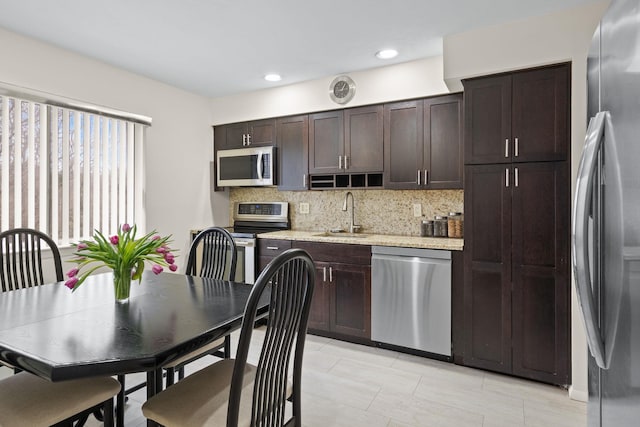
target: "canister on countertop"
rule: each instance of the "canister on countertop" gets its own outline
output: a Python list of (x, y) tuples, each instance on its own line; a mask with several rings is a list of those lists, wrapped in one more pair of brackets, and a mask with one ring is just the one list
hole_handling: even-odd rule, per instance
[(448, 220), (447, 216), (435, 216), (434, 219), (434, 234), (433, 232), (434, 237), (448, 237)]
[(450, 212), (448, 219), (448, 236), (454, 238), (463, 238), (463, 214), (460, 212)]
[(421, 237), (433, 237), (434, 233), (434, 221), (432, 220), (422, 220), (421, 225)]

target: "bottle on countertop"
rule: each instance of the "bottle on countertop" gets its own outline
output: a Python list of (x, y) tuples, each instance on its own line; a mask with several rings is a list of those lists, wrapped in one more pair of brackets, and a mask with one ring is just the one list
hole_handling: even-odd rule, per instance
[(448, 220), (447, 216), (434, 216), (434, 231), (433, 233), (434, 237), (448, 237)]
[(448, 219), (448, 236), (454, 238), (463, 238), (463, 214), (460, 212), (450, 212)]
[(420, 232), (421, 237), (433, 237), (434, 233), (434, 221), (425, 219), (421, 221), (421, 234)]

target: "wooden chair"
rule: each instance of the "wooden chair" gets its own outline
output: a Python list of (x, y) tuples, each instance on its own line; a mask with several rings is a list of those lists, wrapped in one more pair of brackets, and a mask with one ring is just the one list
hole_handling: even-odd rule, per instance
[[(120, 391), (120, 383), (112, 378), (93, 378), (53, 383), (26, 372), (21, 372), (0, 381), (0, 426), (47, 426), (59, 423), (68, 424), (73, 420), (79, 419), (84, 420), (91, 413), (98, 414), (104, 405), (105, 425), (113, 426), (113, 397)], [(55, 273), (55, 280), (59, 282), (64, 279), (60, 252), (54, 241), (48, 236), (40, 231), (26, 228), (17, 228), (0, 233), (0, 281), (2, 292), (14, 291), (25, 288), (42, 285), (47, 282), (46, 276), (49, 268), (51, 274)], [(42, 255), (48, 248), (50, 252), (50, 262)]]
[[(0, 233), (0, 283), (2, 292), (6, 292), (45, 284), (45, 272), (47, 267), (52, 270), (47, 273), (55, 273), (55, 280), (60, 281), (64, 280), (60, 252), (55, 242), (47, 235), (37, 230), (26, 228), (16, 228)], [(43, 262), (43, 254), (48, 249), (52, 260)], [(7, 366), (19, 372), (17, 368), (1, 361), (0, 364)]]
[(0, 425), (4, 427), (71, 425), (72, 421), (104, 407), (104, 426), (114, 426), (114, 407), (113, 398), (120, 390), (120, 382), (110, 377), (91, 378), (58, 382), (51, 382), (26, 372), (22, 372), (0, 381)]
[[(190, 247), (186, 269), (186, 274), (196, 276), (224, 280), (234, 280), (235, 276), (237, 260), (237, 252), (235, 243), (230, 233), (222, 227), (211, 227), (200, 232), (194, 239)], [(226, 358), (230, 358), (230, 336), (225, 336), (201, 348), (170, 362), (163, 367), (166, 371), (166, 384), (170, 387), (174, 382), (176, 368), (178, 372), (179, 381), (184, 378), (184, 366), (189, 363), (205, 355), (214, 354)]]
[[(36, 286), (46, 283), (44, 278), (46, 266), (54, 267), (56, 282), (64, 280), (60, 253), (58, 247), (50, 237), (40, 231), (26, 228), (17, 228), (0, 233), (0, 281), (3, 292)], [(43, 262), (43, 252), (47, 249), (51, 250), (51, 262)]]
[[(309, 255), (301, 249), (290, 249), (277, 256), (259, 276), (247, 303), (241, 329), (236, 359), (225, 359), (199, 371), (152, 397), (142, 407), (143, 413), (148, 419), (168, 427), (189, 425), (234, 427), (241, 426), (285, 426), (285, 406), (288, 400), (292, 401), (292, 417), (287, 421), (286, 425), (301, 426), (301, 378), (303, 353), (315, 277), (315, 267)], [(249, 364), (247, 360), (254, 324), (261, 298), (269, 296), (268, 321), (257, 367)], [(293, 382), (287, 380), (293, 349)]]

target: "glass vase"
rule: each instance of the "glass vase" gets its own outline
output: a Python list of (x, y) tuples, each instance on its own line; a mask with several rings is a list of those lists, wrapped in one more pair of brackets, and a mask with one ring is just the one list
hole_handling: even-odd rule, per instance
[(115, 299), (117, 303), (125, 303), (129, 301), (132, 272), (132, 268), (124, 268), (120, 269), (114, 269), (113, 274), (114, 285)]

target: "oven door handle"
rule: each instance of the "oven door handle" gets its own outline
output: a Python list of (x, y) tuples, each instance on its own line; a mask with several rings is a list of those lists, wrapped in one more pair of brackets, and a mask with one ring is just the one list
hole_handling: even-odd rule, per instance
[(251, 240), (249, 241), (234, 241), (237, 247), (255, 247), (255, 240)]

